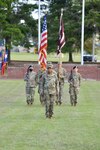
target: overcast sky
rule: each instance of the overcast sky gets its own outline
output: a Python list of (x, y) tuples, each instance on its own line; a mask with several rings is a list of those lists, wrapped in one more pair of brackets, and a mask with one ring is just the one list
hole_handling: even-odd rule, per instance
[[(37, 4), (38, 6), (38, 0), (19, 0), (19, 2), (21, 2), (31, 4)], [(38, 9), (34, 10), (32, 13), (32, 17), (33, 15), (34, 19), (38, 19)], [(44, 0), (44, 2), (42, 1), (41, 0), (40, 5), (44, 5), (48, 6), (49, 5), (48, 1)], [(41, 16), (42, 18), (44, 14), (41, 10)], [(48, 8), (45, 10), (48, 11)]]

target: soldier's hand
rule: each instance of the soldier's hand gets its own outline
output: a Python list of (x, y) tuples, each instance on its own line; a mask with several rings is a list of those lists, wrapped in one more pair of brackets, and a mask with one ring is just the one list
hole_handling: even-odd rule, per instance
[(44, 93), (43, 90), (42, 92), (41, 90), (40, 95), (42, 95), (43, 97)]

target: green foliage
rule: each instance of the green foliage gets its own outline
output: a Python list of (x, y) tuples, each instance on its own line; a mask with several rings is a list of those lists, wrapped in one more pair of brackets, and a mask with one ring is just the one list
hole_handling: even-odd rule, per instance
[[(29, 43), (28, 45), (25, 43), (28, 43), (29, 37), (34, 36), (32, 35), (36, 36), (37, 32), (36, 27), (36, 22), (31, 15), (32, 11), (37, 7), (34, 5), (32, 5), (21, 3), (20, 4), (18, 0), (0, 0), (0, 32), (0, 38), (5, 39), (6, 43), (6, 46), (9, 50), (11, 47), (11, 43), (16, 45), (24, 43), (24, 47), (26, 44), (28, 48), (29, 47)], [(23, 20), (26, 22), (23, 24), (21, 24), (21, 20)], [(9, 61), (10, 59), (10, 52), (9, 54)]]
[[(51, 51), (51, 48), (54, 52), (56, 50), (57, 46), (57, 41), (59, 29), (59, 22), (61, 10), (62, 7), (64, 10), (63, 18), (65, 31), (66, 41), (66, 45), (63, 47), (62, 52), (70, 52), (79, 51), (81, 46), (81, 32), (82, 14), (82, 1), (78, 0), (64, 0), (62, 1), (52, 0), (50, 7), (50, 14), (48, 18), (48, 24), (51, 26), (48, 26), (49, 30), (49, 51)], [(85, 2), (86, 3), (85, 8), (85, 40), (86, 40), (91, 37), (92, 37), (93, 32), (100, 32), (100, 4), (99, 0), (93, 0), (95, 1), (88, 0)]]
[(92, 38), (88, 38), (85, 42), (84, 49), (90, 54), (92, 54), (92, 47), (93, 39)]
[[(50, 35), (50, 40), (54, 39), (53, 41), (56, 48), (57, 46), (57, 41), (59, 29), (59, 22), (61, 10), (61, 8), (64, 8), (64, 13), (63, 18), (65, 31), (66, 41), (66, 46), (64, 46), (63, 51), (64, 52), (68, 51), (72, 51), (72, 52), (74, 51), (73, 46), (74, 43), (76, 47), (77, 46), (79, 45), (79, 40), (78, 40), (80, 37), (80, 24), (81, 26), (80, 22), (81, 16), (79, 11), (81, 10), (81, 5), (80, 1), (74, 2), (70, 0), (66, 1), (54, 1), (51, 3), (50, 10), (51, 13), (49, 17), (51, 18), (47, 20), (49, 20), (49, 24), (51, 24), (51, 26), (49, 27), (52, 32)], [(51, 48), (51, 45), (50, 46)]]
[(95, 32), (99, 34), (100, 32), (100, 4), (99, 0), (95, 0), (93, 1), (86, 1), (85, 14), (85, 39), (87, 39), (93, 36), (91, 35)]

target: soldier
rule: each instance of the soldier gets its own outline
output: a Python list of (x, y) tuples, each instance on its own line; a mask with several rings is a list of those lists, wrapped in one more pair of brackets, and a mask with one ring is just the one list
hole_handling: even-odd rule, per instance
[(43, 87), (41, 90), (42, 90), (42, 93), (45, 97), (45, 102), (46, 100), (45, 107), (46, 112), (45, 114), (47, 118), (51, 118), (53, 114), (53, 109), (54, 103), (56, 96), (57, 93), (58, 95), (58, 87), (57, 76), (53, 71), (53, 66), (51, 63), (47, 65), (47, 70), (46, 72), (43, 76), (42, 88)]
[(37, 80), (38, 88), (38, 92), (40, 96), (40, 101), (43, 106), (45, 102), (44, 99), (44, 95), (42, 95), (41, 91), (42, 85), (43, 75), (46, 71), (46, 68), (41, 64), (40, 68), (37, 74)]
[(36, 74), (33, 70), (33, 66), (31, 65), (30, 65), (27, 70), (27, 72), (26, 72), (24, 77), (24, 81), (26, 81), (26, 100), (28, 105), (31, 104), (32, 105), (34, 101), (34, 97), (36, 85)]
[[(55, 71), (53, 68), (53, 73), (57, 75), (56, 69)], [(52, 62), (48, 62), (47, 66), (48, 65), (51, 64), (52, 66)]]
[(78, 67), (76, 66), (75, 65), (71, 71), (70, 75), (69, 76), (68, 83), (69, 81), (69, 88), (70, 100), (72, 107), (73, 105), (76, 106), (77, 102), (77, 96), (79, 92), (79, 88), (81, 83), (81, 76), (79, 72), (78, 74)]
[(56, 71), (57, 71), (57, 74), (59, 86), (59, 92), (56, 103), (57, 104), (61, 105), (62, 103), (62, 99), (63, 91), (64, 83), (66, 75), (66, 71), (62, 66), (62, 62), (59, 62), (58, 65), (58, 67)]

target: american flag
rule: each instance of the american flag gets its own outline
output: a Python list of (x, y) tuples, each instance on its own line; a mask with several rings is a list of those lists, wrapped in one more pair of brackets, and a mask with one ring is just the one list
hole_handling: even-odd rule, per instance
[(57, 55), (62, 52), (61, 51), (62, 48), (65, 44), (65, 40), (64, 27), (62, 16), (63, 16), (63, 12), (61, 12), (60, 21), (59, 35), (58, 42), (57, 51)]
[(43, 66), (45, 68), (46, 68), (47, 62), (47, 27), (46, 14), (43, 19), (42, 31), (41, 36), (41, 40), (39, 54), (39, 64)]

